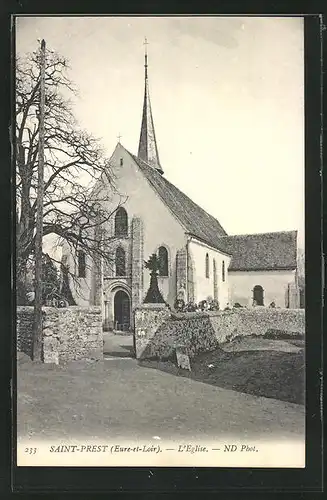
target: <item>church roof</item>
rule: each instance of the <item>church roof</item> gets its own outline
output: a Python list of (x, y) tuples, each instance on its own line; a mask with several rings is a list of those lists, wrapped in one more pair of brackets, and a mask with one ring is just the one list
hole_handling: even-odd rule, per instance
[(228, 236), (220, 238), (219, 246), (233, 256), (229, 267), (230, 271), (242, 270), (246, 271), (265, 270), (289, 270), (296, 269), (297, 265), (297, 231), (287, 231), (285, 232), (275, 232), (256, 234)]
[(288, 231), (229, 236), (217, 220), (194, 202), (156, 170), (141, 159), (126, 150), (136, 163), (151, 185), (165, 204), (180, 222), (189, 234), (224, 253), (231, 255), (231, 262), (229, 267), (230, 271), (289, 270), (297, 269), (297, 231)]
[(165, 204), (180, 222), (188, 232), (208, 244), (216, 248), (220, 249), (220, 237), (228, 235), (216, 219), (204, 210), (163, 176), (155, 169), (150, 166), (141, 159), (129, 153), (152, 186)]

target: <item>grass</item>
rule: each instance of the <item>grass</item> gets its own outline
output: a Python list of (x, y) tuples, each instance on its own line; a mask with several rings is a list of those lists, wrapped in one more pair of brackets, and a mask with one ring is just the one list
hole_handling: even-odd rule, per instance
[(214, 351), (200, 354), (191, 360), (191, 372), (178, 368), (176, 360), (165, 361), (147, 360), (141, 361), (141, 365), (157, 369), (196, 380), (222, 388), (269, 398), (273, 398), (298, 404), (305, 405), (305, 374), (304, 341), (296, 339), (278, 340), (254, 337), (238, 338)]

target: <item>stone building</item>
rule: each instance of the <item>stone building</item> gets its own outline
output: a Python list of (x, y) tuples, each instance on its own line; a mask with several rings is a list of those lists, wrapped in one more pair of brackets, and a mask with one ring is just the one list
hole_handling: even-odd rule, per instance
[[(268, 305), (272, 302), (281, 307), (289, 306), (289, 290), (296, 285), (296, 261), (297, 231), (237, 236), (229, 236), (219, 222), (195, 203), (167, 179), (160, 162), (150, 101), (148, 78), (147, 55), (145, 55), (145, 90), (139, 147), (137, 156), (127, 151), (119, 141), (109, 161), (115, 173), (116, 192), (106, 210), (116, 211), (105, 229), (106, 234), (114, 236), (106, 251), (112, 257), (113, 265), (102, 264), (101, 269), (91, 262), (87, 262), (88, 257), (81, 252), (76, 260), (64, 246), (63, 254), (72, 271), (76, 273), (79, 283), (79, 292), (71, 282), (72, 292), (78, 305), (102, 304), (105, 327), (125, 330), (131, 326), (133, 308), (142, 303), (149, 285), (149, 273), (144, 267), (144, 262), (152, 253), (157, 253), (160, 260), (159, 287), (165, 300), (172, 305), (179, 294), (187, 301), (198, 302), (209, 297), (218, 300), (221, 309), (236, 302), (245, 305)], [(101, 178), (97, 187), (99, 191), (111, 189), (106, 178)], [(117, 208), (123, 198), (123, 203)]]

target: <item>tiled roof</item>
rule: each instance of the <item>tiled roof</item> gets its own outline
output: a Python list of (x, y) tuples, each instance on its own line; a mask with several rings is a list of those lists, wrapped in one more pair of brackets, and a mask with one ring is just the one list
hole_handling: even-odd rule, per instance
[(155, 169), (139, 158), (128, 152), (166, 205), (180, 222), (189, 234), (215, 248), (232, 256), (229, 270), (271, 270), (296, 269), (297, 263), (297, 231), (262, 233), (258, 234), (229, 236), (217, 220), (194, 202)]
[(244, 235), (227, 236), (220, 238), (220, 247), (232, 255), (232, 259), (228, 270), (277, 270), (296, 269), (297, 265), (297, 231), (289, 231), (285, 232), (276, 232), (256, 234)]
[(227, 234), (218, 221), (190, 199), (190, 198), (181, 191), (156, 170), (139, 158), (129, 153), (137, 164), (142, 172), (166, 205), (189, 233), (202, 240), (215, 248), (219, 248), (219, 241), (221, 236), (226, 236)]

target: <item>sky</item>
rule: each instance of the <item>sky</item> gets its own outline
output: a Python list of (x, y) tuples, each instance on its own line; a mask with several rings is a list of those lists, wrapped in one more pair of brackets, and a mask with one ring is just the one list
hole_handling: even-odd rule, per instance
[(137, 154), (142, 112), (144, 88), (144, 36), (148, 41), (148, 67), (151, 102), (161, 165), (167, 178), (207, 211), (218, 219), (228, 234), (245, 234), (298, 229), (300, 246), (304, 238), (304, 85), (303, 18), (246, 17), (20, 17), (16, 19), (16, 51), (21, 54), (35, 50), (38, 45), (37, 39), (45, 38), (48, 48), (59, 52), (70, 61), (69, 76), (79, 89), (79, 96), (74, 102), (74, 112), (81, 126), (100, 139), (109, 158), (118, 140), (133, 154)]

